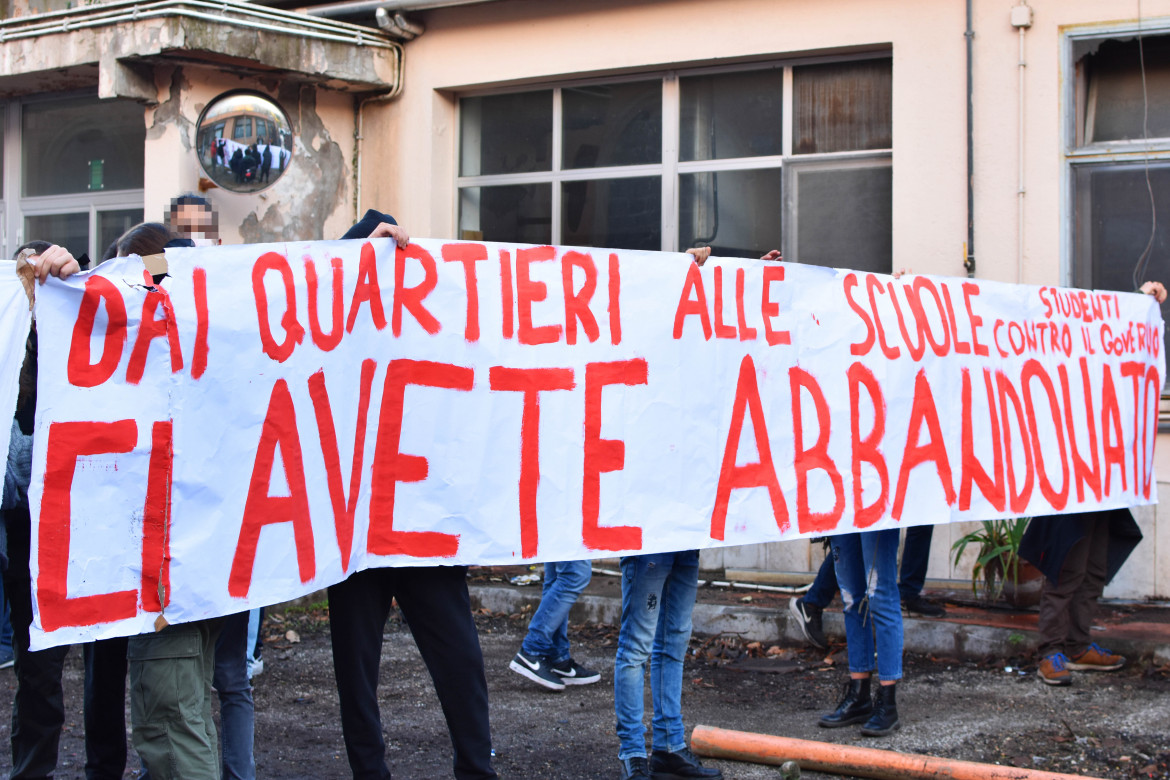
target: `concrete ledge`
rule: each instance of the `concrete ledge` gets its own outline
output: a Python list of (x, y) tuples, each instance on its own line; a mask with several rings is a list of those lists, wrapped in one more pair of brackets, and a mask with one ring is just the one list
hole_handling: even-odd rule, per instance
[[(904, 646), (906, 651), (949, 658), (969, 660), (1012, 656), (1034, 652), (1040, 639), (1034, 630), (1004, 627), (944, 619), (932, 619), (904, 616)], [(693, 613), (694, 632), (701, 635), (734, 634), (750, 640), (766, 643), (801, 644), (805, 641), (800, 628), (787, 609), (706, 604), (696, 603)], [(471, 585), (470, 592), (472, 607), (510, 614), (535, 609), (542, 596), (538, 588), (527, 590), (506, 586)], [(621, 600), (610, 597), (583, 595), (574, 607), (570, 619), (575, 622), (620, 624)], [(1111, 637), (1107, 640), (1110, 648), (1132, 659), (1149, 657), (1159, 664), (1170, 664), (1170, 646), (1156, 638)], [(844, 642), (844, 622), (840, 612), (829, 612), (823, 616), (826, 636)]]

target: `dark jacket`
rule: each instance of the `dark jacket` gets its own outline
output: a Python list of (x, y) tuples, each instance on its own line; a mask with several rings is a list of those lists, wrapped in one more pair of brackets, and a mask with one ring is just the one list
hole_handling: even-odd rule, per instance
[(1106, 582), (1110, 582), (1143, 537), (1128, 508), (1091, 512), (1033, 517), (1027, 528), (1020, 545), (1019, 556), (1039, 569), (1053, 584), (1057, 584), (1064, 561), (1074, 544), (1087, 534), (1093, 520), (1104, 519), (1109, 523), (1109, 543)]

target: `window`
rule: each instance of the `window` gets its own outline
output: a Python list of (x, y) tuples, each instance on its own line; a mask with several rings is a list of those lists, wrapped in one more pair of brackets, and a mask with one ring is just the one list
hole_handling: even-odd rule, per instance
[(233, 133), (233, 139), (242, 143), (251, 140), (252, 136), (252, 116), (241, 116), (234, 118)]
[[(1071, 45), (1075, 74), (1068, 160), (1072, 198), (1070, 283), (1079, 287), (1133, 292), (1145, 280), (1170, 281), (1170, 103), (1170, 35), (1147, 35), (1140, 40), (1131, 34), (1112, 38), (1072, 38)], [(1163, 305), (1163, 318), (1170, 318), (1170, 306)]]
[(86, 253), (95, 262), (112, 239), (143, 219), (143, 196), (145, 125), (142, 106), (129, 101), (98, 101), (95, 96), (0, 102), (0, 144), (3, 154), (0, 206), (3, 228), (3, 257), (10, 258), (18, 245), (34, 239), (51, 241), (66, 246), (77, 258)]
[(460, 238), (671, 251), (709, 244), (717, 255), (754, 257), (779, 247), (789, 260), (888, 272), (891, 268), (891, 60), (885, 58), (770, 65), (747, 68), (678, 72), (501, 94), (467, 96), (460, 100), (459, 229)]

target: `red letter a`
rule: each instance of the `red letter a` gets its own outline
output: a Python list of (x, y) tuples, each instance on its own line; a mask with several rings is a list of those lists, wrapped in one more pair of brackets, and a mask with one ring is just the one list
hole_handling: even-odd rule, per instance
[(702, 278), (697, 264), (691, 263), (688, 269), (687, 275), (676, 311), (673, 332), (673, 339), (681, 339), (684, 322), (687, 316), (698, 314), (705, 339), (710, 340), (712, 333), (712, 327)]
[[(928, 461), (933, 461), (948, 504), (953, 505), (956, 500), (951, 469), (933, 396), (924, 369), (917, 373), (906, 447), (901, 464), (892, 513), (893, 517), (900, 520), (905, 499), (905, 494), (911, 470)], [(918, 445), (921, 428), (925, 422), (930, 437), (926, 444)]]
[(347, 499), (342, 481), (339, 449), (329, 396), (325, 383), (323, 369), (315, 373), (307, 381), (317, 421), (329, 492), (333, 508), (336, 537), (338, 542), (343, 571), (348, 571), (352, 548), (354, 518), (364, 459), (366, 424), (373, 378), (376, 368), (376, 362), (370, 358), (362, 362), (356, 424), (351, 466), (349, 495)]
[[(721, 468), (711, 523), (711, 538), (723, 541), (731, 490), (740, 488), (767, 487), (776, 523), (782, 532), (789, 528), (788, 510), (775, 472), (757, 383), (754, 363), (748, 354), (741, 363), (732, 417)], [(745, 410), (750, 411), (754, 436), (760, 460), (740, 466), (735, 464), (744, 421)]]
[[(129, 384), (138, 384), (143, 377), (150, 346), (155, 338), (166, 337), (168, 341), (172, 373), (182, 370), (184, 364), (179, 337), (179, 328), (169, 296), (161, 287), (148, 293), (144, 301), (138, 334), (128, 362), (126, 379)], [(163, 309), (164, 315), (163, 319), (156, 319), (155, 315), (160, 305)]]
[[(280, 378), (273, 388), (259, 443), (246, 501), (240, 534), (229, 577), (229, 595), (238, 598), (246, 597), (249, 591), (260, 532), (265, 525), (292, 522), (301, 583), (309, 581), (315, 575), (315, 553), (301, 448), (292, 398), (285, 380)], [(276, 450), (279, 446), (290, 496), (272, 496), (269, 492)]]

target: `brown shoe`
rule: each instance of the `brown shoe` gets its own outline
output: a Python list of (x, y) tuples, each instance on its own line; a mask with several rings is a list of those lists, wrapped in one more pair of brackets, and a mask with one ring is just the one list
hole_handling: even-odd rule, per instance
[(1040, 680), (1048, 685), (1061, 686), (1071, 685), (1071, 675), (1067, 667), (1067, 658), (1063, 653), (1057, 652), (1045, 656), (1040, 662), (1038, 669), (1038, 675)]
[(1093, 642), (1084, 652), (1069, 659), (1066, 666), (1071, 670), (1084, 671), (1112, 671), (1122, 668), (1126, 662), (1126, 658), (1119, 654), (1112, 653)]

